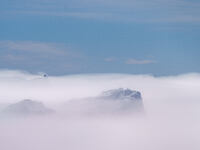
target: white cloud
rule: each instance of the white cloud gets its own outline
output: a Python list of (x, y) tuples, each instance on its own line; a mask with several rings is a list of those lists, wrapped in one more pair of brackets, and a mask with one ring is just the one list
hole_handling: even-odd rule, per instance
[(31, 67), (31, 70), (36, 71), (50, 71), (54, 70), (63, 71), (63, 67), (66, 71), (77, 71), (81, 70), (82, 66), (85, 56), (75, 49), (65, 44), (59, 43), (35, 42), (37, 41), (0, 41), (0, 58), (1, 68), (15, 68), (25, 70), (29, 70)]
[(64, 47), (64, 45), (53, 43), (36, 42), (34, 41), (0, 41), (0, 48), (3, 50), (10, 50), (19, 51), (30, 52), (44, 54), (42, 53), (49, 55), (47, 54), (58, 55), (65, 55), (67, 54), (66, 47)]
[(135, 64), (139, 65), (148, 64), (156, 63), (156, 61), (152, 60), (141, 60), (133, 59), (129, 59), (124, 63), (129, 64)]
[(106, 60), (104, 61), (108, 62), (112, 62), (116, 60), (116, 58), (114, 57), (109, 57), (104, 59)]
[[(91, 19), (111, 21), (129, 21), (133, 22), (154, 23), (187, 23), (185, 22), (192, 23), (200, 23), (199, 16), (200, 12), (199, 9), (200, 3), (197, 1), (191, 1), (169, 0), (124, 0), (126, 1), (118, 0), (114, 0), (116, 1), (110, 0), (106, 1), (92, 0), (82, 0), (84, 1), (77, 0), (73, 0), (66, 1), (60, 0), (55, 2), (51, 1), (39, 1), (35, 0), (27, 4), (23, 0), (22, 0), (17, 3), (13, 3), (13, 7), (9, 11), (5, 11), (4, 13), (14, 15), (40, 15), (47, 16), (74, 17), (84, 19)], [(67, 7), (69, 11), (66, 11), (65, 7)], [(8, 4), (8, 8), (12, 5)], [(24, 9), (25, 3), (26, 5), (26, 9)]]

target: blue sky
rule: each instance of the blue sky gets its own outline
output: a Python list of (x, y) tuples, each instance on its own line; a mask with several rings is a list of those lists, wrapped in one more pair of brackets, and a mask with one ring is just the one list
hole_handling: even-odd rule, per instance
[(125, 73), (163, 75), (171, 75), (192, 72), (200, 72), (200, 11), (200, 1), (194, 0), (111, 0), (59, 0), (55, 1), (51, 0), (31, 0), (27, 1), (23, 0), (0, 0), (0, 69), (10, 69), (25, 70), (31, 72), (47, 72), (48, 74), (55, 75), (87, 73)]

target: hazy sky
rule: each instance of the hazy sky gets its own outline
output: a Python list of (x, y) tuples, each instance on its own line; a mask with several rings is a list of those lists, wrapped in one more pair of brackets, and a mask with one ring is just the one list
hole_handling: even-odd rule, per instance
[(148, 73), (156, 75), (168, 75), (192, 72), (200, 72), (200, 49), (200, 2), (196, 0), (114, 0), (59, 0), (55, 1), (51, 0), (0, 0), (0, 69), (9, 69), (26, 70), (34, 73), (41, 71), (54, 75), (81, 73), (131, 73), (144, 74)]

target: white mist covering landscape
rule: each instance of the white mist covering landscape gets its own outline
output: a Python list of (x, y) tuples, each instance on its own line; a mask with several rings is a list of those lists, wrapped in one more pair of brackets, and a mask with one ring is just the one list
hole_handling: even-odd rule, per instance
[(0, 145), (2, 150), (10, 150), (14, 149), (25, 150), (67, 150), (133, 150), (133, 149), (140, 150), (200, 150), (200, 91), (200, 74), (187, 74), (176, 76), (156, 77), (149, 75), (109, 74), (76, 75), (60, 76), (43, 76), (17, 71), (0, 71)]

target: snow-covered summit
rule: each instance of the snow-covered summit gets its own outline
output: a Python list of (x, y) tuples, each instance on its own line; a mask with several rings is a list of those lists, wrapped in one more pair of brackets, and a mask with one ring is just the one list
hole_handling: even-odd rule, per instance
[(99, 96), (102, 98), (106, 99), (121, 100), (125, 100), (123, 99), (130, 100), (142, 100), (141, 93), (138, 91), (133, 90), (126, 88), (128, 89), (120, 88), (118, 89), (114, 89), (102, 92), (103, 93)]

